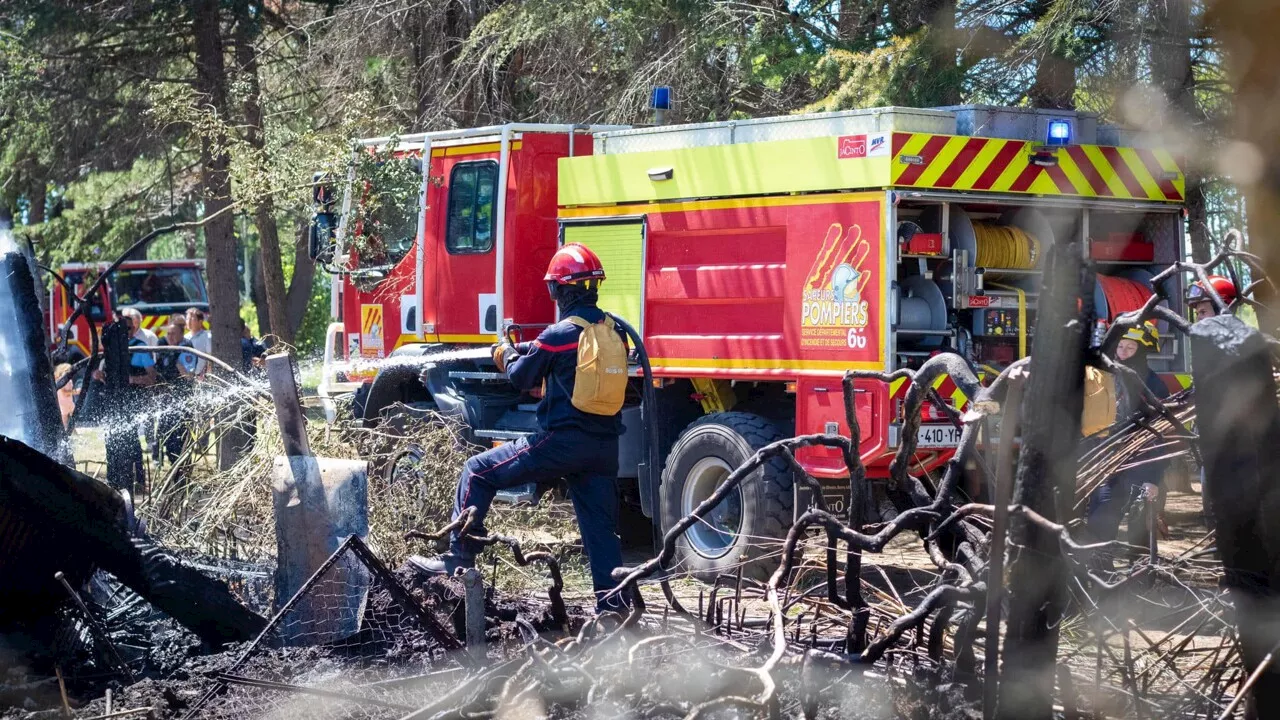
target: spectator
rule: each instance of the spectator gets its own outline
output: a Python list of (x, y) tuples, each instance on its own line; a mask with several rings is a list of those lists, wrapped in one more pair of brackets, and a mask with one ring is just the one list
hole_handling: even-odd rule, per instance
[[(189, 308), (186, 313), (187, 337), (190, 341), (193, 348), (207, 355), (212, 353), (210, 333), (205, 328), (206, 313), (198, 308)], [(207, 373), (208, 361), (203, 358), (197, 357), (193, 375), (197, 381), (202, 381)]]
[[(129, 366), (129, 384), (136, 386), (147, 387), (156, 384), (155, 353), (130, 351)], [(126, 308), (121, 314), (129, 325), (130, 335), (127, 347), (149, 347), (154, 346), (154, 341), (148, 343), (145, 335), (141, 334), (141, 317), (139, 313), (131, 308)]]
[[(242, 361), (240, 370), (246, 375), (251, 376), (255, 374), (256, 369), (262, 367), (266, 350), (262, 343), (251, 335), (246, 322), (242, 318), (238, 321), (240, 325)], [(238, 409), (236, 424), (243, 436), (244, 442), (240, 449), (240, 454), (246, 454), (252, 450), (256, 439), (256, 414), (251, 407), (243, 407)]]
[[(194, 349), (206, 355), (211, 355), (211, 335), (205, 327), (206, 313), (198, 308), (189, 308), (186, 313), (187, 338)], [(208, 421), (201, 421), (193, 417), (191, 421), (194, 444), (202, 454), (208, 446)], [(208, 361), (203, 357), (194, 354), (188, 355), (183, 356), (195, 361), (188, 366), (190, 377), (198, 384), (204, 381), (208, 370)]]
[[(158, 420), (158, 435), (164, 452), (163, 457), (171, 464), (176, 463), (184, 448), (187, 433), (186, 404), (191, 381), (181, 360), (184, 356), (195, 360), (194, 356), (184, 353), (157, 353), (157, 372), (162, 384), (160, 389), (169, 402)], [(160, 340), (159, 346), (173, 346), (190, 347), (190, 341), (183, 337), (182, 327), (172, 323), (165, 328), (165, 337)]]
[[(70, 418), (74, 411), (76, 391), (74, 379), (70, 378), (57, 389), (57, 397), (64, 427), (68, 425)], [(64, 363), (57, 366), (55, 370), (55, 381), (61, 383), (71, 372), (72, 368), (70, 364)]]
[(158, 336), (151, 330), (144, 328), (143, 317), (138, 309), (131, 307), (126, 307), (120, 313), (128, 319), (132, 328), (134, 328), (134, 337), (144, 341), (147, 346), (155, 346), (158, 342)]
[[(158, 339), (155, 333), (144, 327), (143, 317), (138, 309), (131, 307), (127, 307), (121, 310), (121, 315), (126, 318), (134, 332), (129, 343), (134, 346), (134, 339), (147, 346), (152, 347), (157, 345)], [(153, 462), (158, 462), (160, 454), (160, 449), (156, 433), (156, 423), (152, 421), (146, 421), (144, 432)], [(156, 355), (150, 354), (153, 359)]]
[(240, 321), (242, 361), (241, 371), (249, 375), (254, 368), (262, 367), (266, 349), (264, 345), (250, 333), (247, 323), (241, 317)]

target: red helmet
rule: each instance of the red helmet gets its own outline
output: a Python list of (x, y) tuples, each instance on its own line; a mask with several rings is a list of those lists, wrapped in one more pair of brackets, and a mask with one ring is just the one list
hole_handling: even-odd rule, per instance
[(588, 280), (603, 281), (606, 277), (603, 266), (598, 256), (588, 248), (578, 243), (571, 243), (563, 246), (554, 254), (549, 264), (544, 280), (562, 285), (576, 283)]
[[(1237, 298), (1237, 290), (1229, 278), (1219, 275), (1212, 275), (1208, 278), (1212, 287), (1226, 304), (1232, 303)], [(1187, 301), (1191, 303), (1209, 301), (1209, 294), (1200, 281), (1196, 281), (1187, 289)]]

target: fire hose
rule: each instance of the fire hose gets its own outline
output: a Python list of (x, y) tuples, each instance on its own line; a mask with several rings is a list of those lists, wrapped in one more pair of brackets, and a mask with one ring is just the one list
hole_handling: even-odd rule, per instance
[[(642, 495), (642, 510), (649, 509), (645, 514), (656, 519), (660, 502), (659, 493), (660, 475), (659, 441), (657, 430), (660, 426), (651, 363), (642, 339), (634, 327), (616, 315), (612, 315), (617, 324), (624, 330), (634, 345), (638, 362), (643, 376), (642, 399), (640, 411), (645, 441), (644, 462), (638, 470), (639, 484), (643, 494), (647, 484), (648, 490), (647, 496)], [(652, 525), (655, 549), (661, 547), (663, 533), (655, 521)]]

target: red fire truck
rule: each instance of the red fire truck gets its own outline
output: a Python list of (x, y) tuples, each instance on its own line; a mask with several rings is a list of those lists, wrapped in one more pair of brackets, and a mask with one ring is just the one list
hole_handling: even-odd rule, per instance
[[(200, 260), (145, 260), (124, 262), (89, 300), (87, 308), (70, 328), (68, 347), (71, 362), (89, 356), (91, 342), (88, 323), (93, 322), (100, 334), (103, 324), (114, 319), (115, 311), (128, 307), (136, 308), (143, 316), (143, 326), (158, 333), (173, 313), (183, 313), (190, 307), (208, 311), (208, 296), (203, 274), (204, 263)], [(51, 282), (49, 303), (51, 322), (45, 323), (49, 329), (51, 347), (57, 347), (61, 331), (74, 309), (68, 287), (80, 297), (107, 267), (108, 263), (72, 263), (61, 266), (59, 273), (66, 284)]]
[[(935, 109), (895, 108), (635, 129), (513, 125), (405, 136), (397, 152), (422, 175), (422, 194), (399, 226), (417, 229), (394, 245), (402, 250), (371, 267), (349, 250), (358, 228), (339, 226), (334, 246), (317, 248), (334, 254), (333, 312), (322, 392), (329, 397), (354, 389), (358, 414), (371, 420), (397, 402), (462, 418), (478, 442), (503, 442), (533, 430), (536, 399), (516, 392), (481, 353), (441, 355), (442, 350), (490, 345), (507, 332), (526, 340), (556, 317), (541, 276), (558, 244), (580, 241), (599, 253), (608, 272), (600, 303), (639, 329), (657, 378), (661, 469), (645, 467), (638, 390), (626, 409), (620, 465), (628, 496), (663, 528), (688, 513), (755, 449), (797, 433), (846, 432), (839, 379), (847, 369), (889, 370), (917, 366), (939, 350), (955, 351), (986, 373), (1026, 355), (1035, 326), (1041, 256), (1049, 243), (1078, 240), (1099, 273), (1095, 299), (1103, 324), (1146, 301), (1154, 271), (1184, 256), (1183, 174), (1173, 156), (1086, 113), (966, 106)], [(763, 469), (681, 542), (682, 562), (704, 578), (746, 562), (757, 575), (771, 566), (758, 550), (762, 538), (781, 538), (806, 500), (781, 460)], [(902, 425), (903, 383), (858, 382), (855, 406), (861, 428), (860, 451), (872, 477), (885, 477)], [(836, 452), (814, 447), (798, 457), (838, 512), (849, 495), (847, 471)], [(951, 456), (960, 432), (927, 407), (914, 472), (929, 473)], [(1166, 331), (1153, 365), (1173, 386), (1187, 383), (1185, 348)], [(945, 400), (960, 407), (966, 400), (945, 376), (934, 386)], [(365, 152), (389, 142), (381, 137), (360, 143)], [(359, 198), (348, 188), (342, 218)], [(1183, 297), (1177, 279), (1168, 296)]]

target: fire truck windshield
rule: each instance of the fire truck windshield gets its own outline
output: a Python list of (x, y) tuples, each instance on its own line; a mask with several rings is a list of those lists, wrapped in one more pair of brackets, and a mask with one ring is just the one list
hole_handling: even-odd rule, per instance
[(207, 302), (207, 295), (198, 269), (194, 267), (153, 267), (123, 268), (118, 269), (111, 281), (117, 303), (121, 306), (150, 307), (202, 304)]
[(397, 157), (378, 163), (369, 180), (369, 191), (361, 203), (353, 245), (360, 265), (365, 268), (387, 267), (399, 263), (413, 247), (417, 236), (422, 180), (420, 159), (411, 157)]

